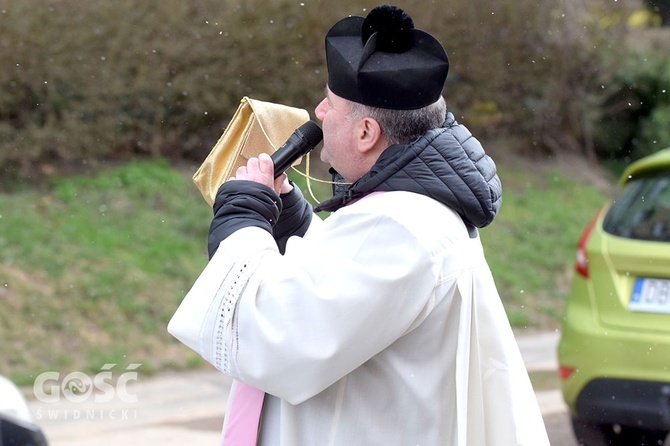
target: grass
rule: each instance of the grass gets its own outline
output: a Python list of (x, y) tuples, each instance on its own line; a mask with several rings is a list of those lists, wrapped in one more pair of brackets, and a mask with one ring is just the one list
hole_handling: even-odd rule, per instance
[[(169, 318), (206, 263), (206, 235), (212, 213), (190, 181), (190, 172), (179, 171), (161, 160), (120, 165), (93, 176), (73, 176), (55, 179), (45, 188), (17, 187), (12, 193), (0, 194), (0, 339), (0, 372), (20, 384), (32, 384), (36, 375), (48, 370), (77, 370), (96, 372), (106, 363), (121, 364), (140, 363), (142, 374), (165, 369), (197, 367), (203, 363), (198, 356), (174, 340), (165, 330)], [(511, 163), (498, 165), (504, 186), (504, 204), (497, 220), (480, 234), (512, 324), (518, 327), (552, 328), (558, 326), (567, 284), (571, 276), (574, 249), (584, 226), (604, 200), (604, 194), (596, 187), (581, 183), (555, 169), (535, 170)], [(330, 186), (317, 184), (317, 197), (323, 199)], [(292, 174), (297, 183), (304, 184), (303, 180)]]
[(206, 233), (211, 211), (185, 176), (169, 167), (165, 162), (134, 162), (108, 171), (94, 177), (76, 176), (55, 180), (47, 191), (25, 189), (20, 192), (0, 196), (0, 284), (3, 288), (0, 297), (0, 335), (3, 340), (0, 358), (0, 372), (22, 382), (40, 371), (67, 368), (96, 371), (105, 363), (123, 361), (142, 363), (145, 371), (169, 367), (181, 367), (191, 361), (165, 331), (165, 326), (180, 300), (206, 262)]
[(503, 203), (500, 213), (491, 226), (482, 230), (481, 234), (489, 262), (512, 325), (516, 327), (557, 328), (560, 322), (564, 299), (571, 281), (577, 244), (586, 226), (606, 200), (607, 195), (599, 187), (575, 179), (556, 167), (530, 169), (508, 164), (499, 166), (499, 173), (503, 183)]

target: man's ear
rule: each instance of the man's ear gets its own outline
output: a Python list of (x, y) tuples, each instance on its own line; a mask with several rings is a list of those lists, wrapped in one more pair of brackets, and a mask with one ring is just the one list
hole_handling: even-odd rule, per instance
[(366, 153), (378, 147), (379, 143), (384, 140), (379, 123), (375, 120), (369, 117), (364, 117), (358, 121), (356, 130), (359, 152)]

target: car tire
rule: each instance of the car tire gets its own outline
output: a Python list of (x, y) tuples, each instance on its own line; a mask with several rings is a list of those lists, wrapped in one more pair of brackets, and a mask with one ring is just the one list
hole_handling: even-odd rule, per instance
[(573, 418), (572, 421), (573, 430), (579, 446), (627, 446), (631, 445), (648, 446), (664, 446), (668, 435), (667, 431), (648, 430), (623, 426), (607, 424), (603, 424), (590, 421)]
[(614, 432), (611, 426), (583, 420), (576, 418), (572, 418), (572, 426), (578, 445), (583, 446), (611, 446), (618, 443), (611, 443), (609, 438)]

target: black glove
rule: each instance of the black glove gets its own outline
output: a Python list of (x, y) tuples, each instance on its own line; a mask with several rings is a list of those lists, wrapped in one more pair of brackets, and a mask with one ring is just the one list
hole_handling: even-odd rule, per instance
[(210, 225), (208, 240), (208, 246), (209, 258), (211, 259), (218, 248), (220, 242), (238, 230), (247, 227), (259, 227), (266, 230), (271, 234), (281, 212), (282, 205), (279, 195), (272, 189), (257, 182), (246, 180), (236, 180), (223, 183), (217, 193), (213, 207), (214, 217)]
[(294, 236), (298, 236), (302, 237), (306, 232), (311, 222), (313, 213), (311, 204), (304, 198), (300, 189), (294, 186), (292, 190), (285, 194), (281, 194), (282, 208), (277, 224), (275, 225), (273, 234), (281, 253), (285, 252), (286, 243), (289, 237)]

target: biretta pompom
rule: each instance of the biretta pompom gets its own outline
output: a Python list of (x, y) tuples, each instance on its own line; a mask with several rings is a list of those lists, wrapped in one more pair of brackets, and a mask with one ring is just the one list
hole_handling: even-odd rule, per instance
[(328, 69), (328, 86), (335, 94), (349, 100), (371, 106), (390, 109), (416, 109), (432, 104), (440, 98), (449, 69), (449, 59), (442, 45), (432, 35), (414, 28), (413, 19), (400, 8), (385, 5), (373, 8), (366, 17), (353, 16), (341, 20), (332, 27), (326, 36), (326, 54)]

